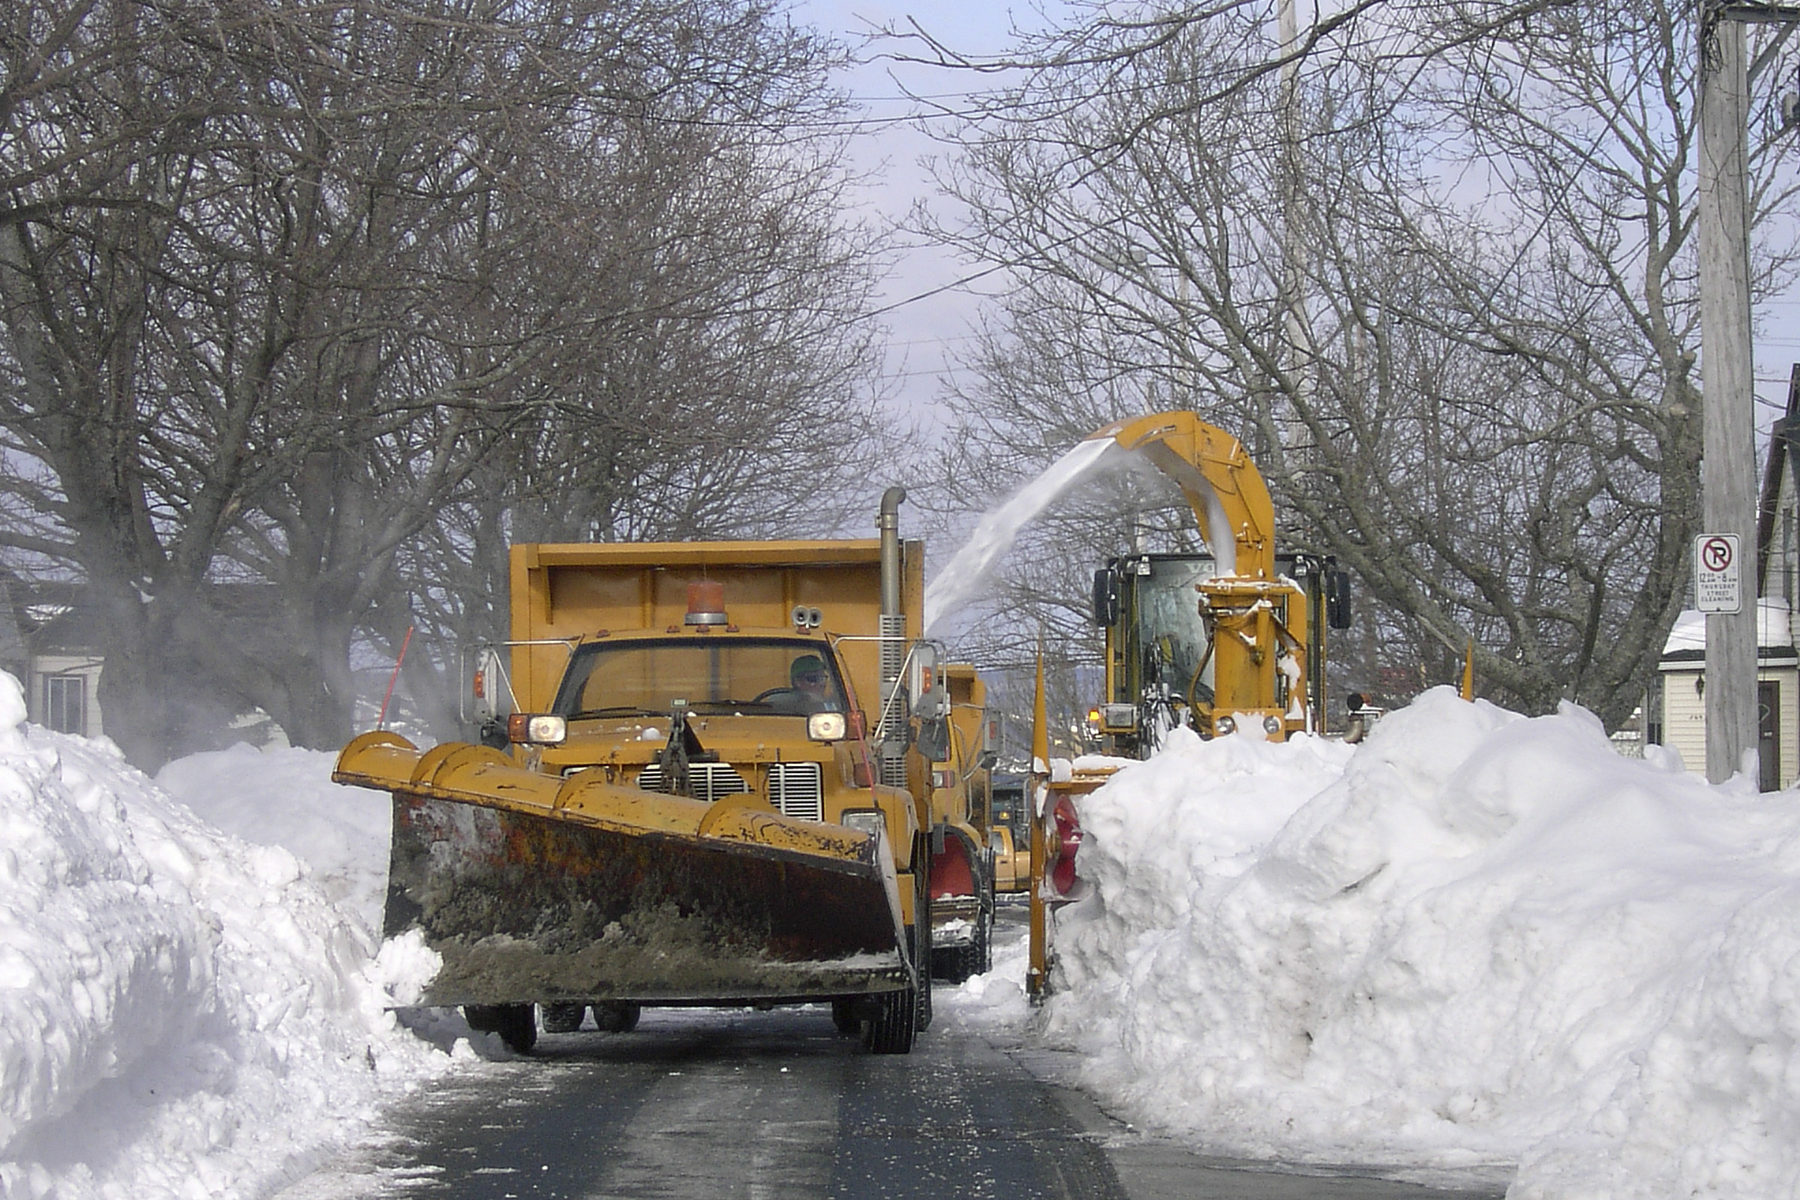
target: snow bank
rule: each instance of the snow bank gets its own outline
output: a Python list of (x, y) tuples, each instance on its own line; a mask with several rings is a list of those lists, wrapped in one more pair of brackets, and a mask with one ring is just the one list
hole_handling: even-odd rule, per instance
[(213, 826), (253, 844), (281, 846), (310, 867), (312, 879), (329, 898), (358, 915), (369, 931), (379, 933), (385, 896), (393, 801), (387, 792), (335, 784), (329, 778), (337, 757), (333, 752), (284, 747), (262, 750), (240, 743), (228, 750), (196, 754), (170, 763), (157, 774), (156, 783)]
[(1358, 748), (1303, 738), (1281, 745), (1179, 736), (1154, 760), (1130, 767), (1083, 803), (1082, 873), (1097, 885), (1092, 897), (1064, 912), (1057, 937), (1063, 988), (1047, 1006), (1049, 1036), (1090, 1055), (1084, 1079), (1139, 1124), (1193, 1134), (1222, 1152), (1422, 1168), (1491, 1169), (1516, 1198), (1800, 1195), (1800, 794), (1706, 786), (1668, 756), (1619, 757), (1595, 717), (1575, 707), (1530, 721), (1440, 688), (1384, 719)]
[(941, 1020), (944, 1028), (989, 1033), (1004, 1029), (1026, 1027), (1032, 1012), (1026, 989), (1026, 980), (1029, 962), (1029, 943), (1022, 928), (996, 928), (990, 970), (970, 977), (958, 986), (939, 981), (933, 986), (934, 1022)]
[[(450, 1060), (396, 1026), (383, 985), (416, 996), (419, 947), (393, 946), (379, 958), (367, 930), (328, 899), (299, 859), (280, 846), (251, 846), (211, 828), (125, 763), (109, 741), (73, 738), (22, 725), (25, 710), (17, 681), (0, 673), (0, 1194), (22, 1197), (201, 1197), (263, 1194), (361, 1132), (379, 1101), (442, 1069)], [(262, 791), (266, 813), (279, 807), (269, 780), (247, 770), (234, 789)]]

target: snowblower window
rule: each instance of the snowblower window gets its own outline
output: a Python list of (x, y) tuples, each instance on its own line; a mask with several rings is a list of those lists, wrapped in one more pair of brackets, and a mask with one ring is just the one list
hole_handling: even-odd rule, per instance
[(679, 701), (696, 713), (782, 714), (804, 716), (823, 711), (844, 711), (843, 690), (835, 669), (818, 642), (766, 639), (674, 639), (667, 641), (586, 645), (576, 650), (558, 693), (553, 712), (572, 720), (643, 714), (664, 715)]

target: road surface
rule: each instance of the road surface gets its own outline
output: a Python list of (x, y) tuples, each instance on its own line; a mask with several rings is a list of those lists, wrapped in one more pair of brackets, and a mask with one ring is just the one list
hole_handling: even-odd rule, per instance
[(1442, 1191), (1349, 1171), (1314, 1175), (1209, 1157), (1174, 1142), (1144, 1136), (1106, 1116), (1080, 1091), (1053, 1082), (1071, 1063), (1030, 1046), (1016, 1033), (959, 1019), (955, 1009), (945, 1010), (909, 1056), (873, 1056), (835, 1032), (827, 1007), (775, 1010), (649, 1010), (635, 1033), (543, 1035), (532, 1058), (479, 1063), (393, 1111), (364, 1147), (283, 1191), (278, 1200), (599, 1200), (607, 1198), (694, 1200), (944, 1200), (948, 1198), (1134, 1200), (1470, 1200), (1505, 1190)]

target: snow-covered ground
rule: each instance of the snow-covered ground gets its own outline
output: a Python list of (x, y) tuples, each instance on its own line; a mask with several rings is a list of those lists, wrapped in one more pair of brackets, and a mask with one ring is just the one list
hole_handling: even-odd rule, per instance
[[(1511, 1197), (1793, 1196), (1800, 1188), (1800, 794), (1705, 786), (1664, 755), (1624, 760), (1581, 709), (1532, 721), (1440, 690), (1385, 718), (1361, 747), (1303, 737), (1285, 745), (1186, 737), (1085, 800), (1082, 869), (1095, 891), (1060, 916), (1061, 991), (1037, 1014), (1023, 1000), (1024, 946), (1008, 942), (993, 971), (941, 996), (943, 1028), (1004, 1026), (1080, 1053), (1086, 1084), (1137, 1125), (1190, 1137), (1214, 1152), (1364, 1163), (1512, 1180)], [(109, 746), (25, 727), (16, 683), (0, 675), (0, 1195), (136, 1198), (265, 1195), (361, 1136), (386, 1102), (475, 1057), (451, 1020), (409, 1033), (386, 1010), (420, 984), (424, 951), (374, 940), (386, 850), (386, 797), (330, 785), (331, 754), (241, 748), (175, 762), (152, 784)]]

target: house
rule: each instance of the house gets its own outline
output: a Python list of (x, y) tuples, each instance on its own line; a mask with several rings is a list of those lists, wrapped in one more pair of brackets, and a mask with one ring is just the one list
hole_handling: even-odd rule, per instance
[[(106, 729), (98, 691), (104, 667), (98, 614), (82, 584), (68, 581), (26, 581), (0, 575), (0, 667), (18, 678), (25, 691), (28, 721), (53, 730), (89, 737), (105, 736)], [(241, 740), (257, 745), (287, 745), (286, 733), (259, 708), (232, 718), (220, 735), (222, 740)], [(215, 587), (214, 598), (249, 610), (280, 602), (273, 587)]]
[(96, 693), (103, 661), (97, 653), (92, 614), (81, 605), (79, 585), (56, 582), (26, 584), (15, 578), (0, 578), (0, 668), (14, 675), (24, 688), (28, 721), (58, 731), (87, 736), (101, 736), (105, 729)]
[[(1791, 787), (1800, 773), (1800, 650), (1796, 650), (1792, 609), (1785, 598), (1764, 597), (1758, 601), (1758, 675), (1760, 788), (1767, 791)], [(1688, 609), (1680, 615), (1670, 633), (1659, 664), (1660, 692), (1660, 730), (1652, 733), (1650, 740), (1678, 750), (1689, 772), (1705, 776), (1706, 760), (1704, 680), (1706, 631), (1704, 614)]]

